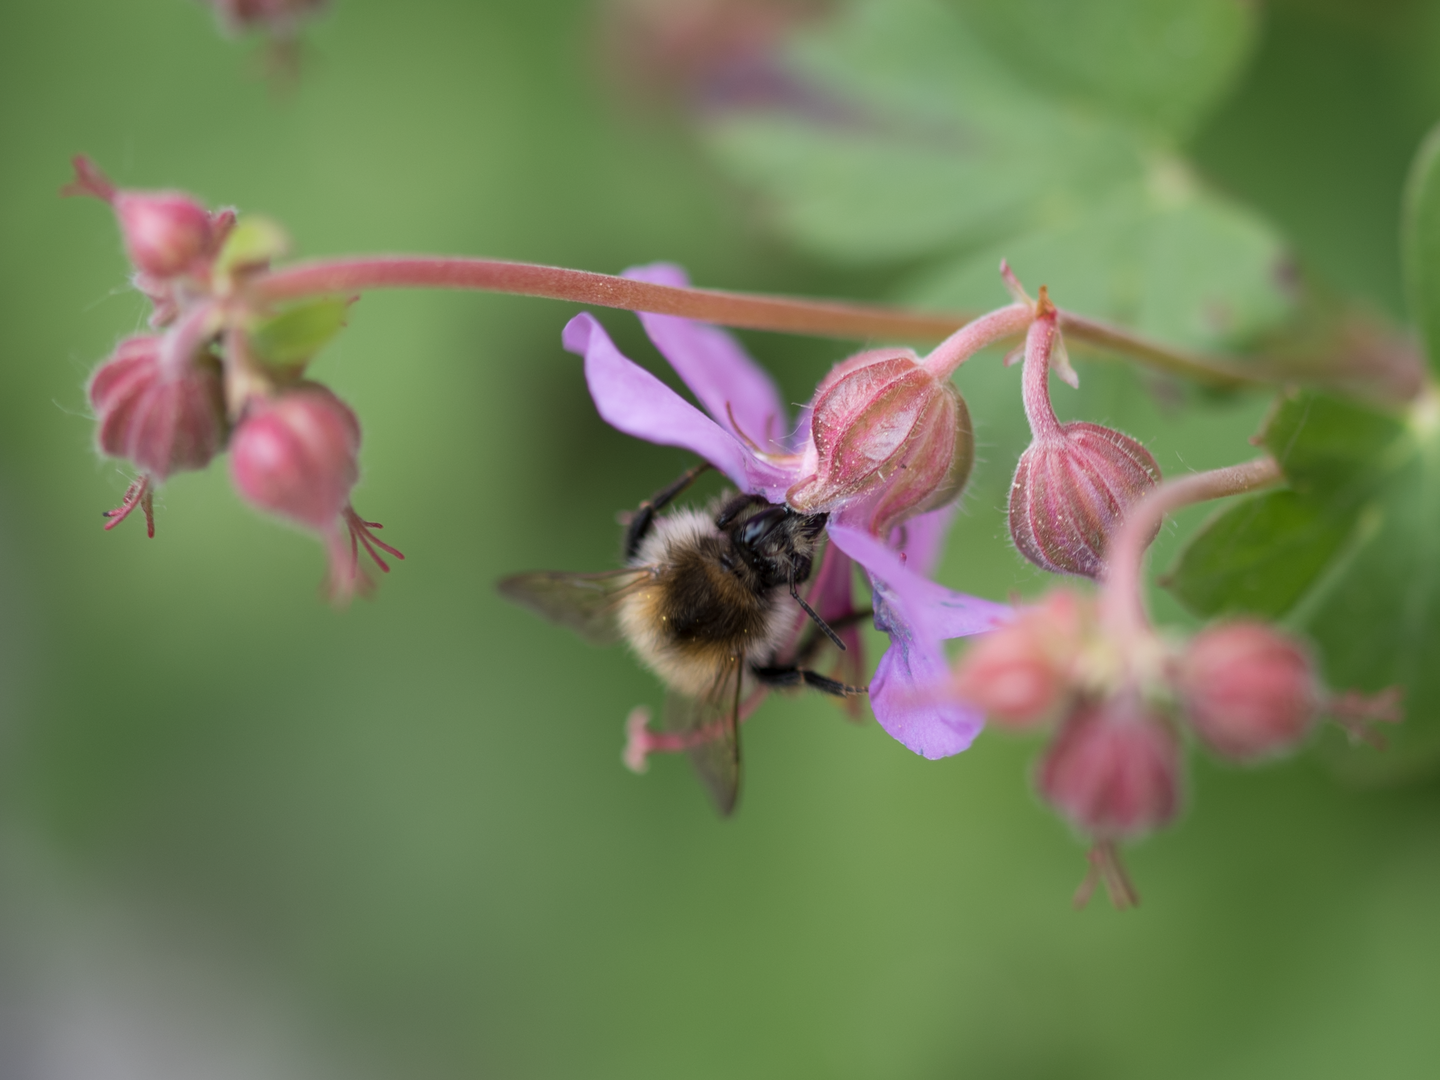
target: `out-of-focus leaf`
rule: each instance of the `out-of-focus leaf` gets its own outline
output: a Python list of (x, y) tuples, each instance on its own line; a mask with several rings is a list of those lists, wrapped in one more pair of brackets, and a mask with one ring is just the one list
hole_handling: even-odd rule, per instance
[[(1310, 392), (1283, 400), (1267, 426), (1263, 442), (1281, 464), (1294, 487), (1288, 509), (1276, 494), (1247, 521), (1242, 516), (1255, 499), (1215, 518), (1192, 542), (1168, 583), (1180, 598), (1203, 612), (1253, 609), (1274, 617), (1285, 613), (1319, 645), (1324, 673), (1330, 687), (1375, 692), (1396, 684), (1404, 689), (1406, 721), (1390, 734), (1386, 751), (1332, 749), (1337, 768), (1359, 779), (1382, 781), (1440, 766), (1440, 408), (1427, 397), (1402, 417)], [(1316, 569), (1315, 552), (1304, 550), (1307, 527), (1315, 545), (1328, 548), (1329, 557)], [(1286, 590), (1297, 593), (1291, 606), (1279, 604)], [(1276, 582), (1256, 581), (1266, 565)], [(1223, 546), (1235, 543), (1228, 571)], [(1273, 552), (1265, 556), (1267, 524)], [(1307, 573), (1310, 585), (1295, 591)]]
[(787, 59), (805, 92), (792, 107), (727, 114), (709, 130), (712, 147), (733, 174), (760, 190), (781, 227), (797, 241), (818, 253), (854, 261), (914, 257), (948, 245), (981, 241), (1024, 227), (1039, 203), (1102, 193), (1140, 168), (1135, 141), (1124, 128), (1103, 118), (1064, 112), (1006, 72), (952, 13), (921, 0), (901, 0), (893, 5), (862, 3), (816, 34), (799, 39)]
[(238, 220), (229, 233), (215, 262), (215, 271), (218, 276), (228, 276), (237, 270), (264, 264), (287, 253), (290, 243), (288, 235), (279, 224), (268, 218), (257, 215), (246, 215)]
[[(1051, 283), (1062, 304), (1198, 346), (1244, 339), (1278, 320), (1289, 306), (1280, 278), (1281, 245), (1264, 222), (1201, 187), (1174, 153), (1158, 117), (1192, 117), (1231, 75), (1247, 35), (1233, 0), (1185, 0), (1186, 16), (1147, 22), (1135, 33), (1183, 51), (1173, 28), (1239, 19), (1230, 30), (1194, 43), (1192, 60), (1175, 68), (1173, 86), (1159, 77), (1167, 65), (1140, 49), (1104, 83), (1104, 56), (1076, 61), (1073, 77), (1096, 91), (1098, 104), (1076, 107), (1074, 92), (1031, 77), (1049, 50), (1069, 47), (1063, 40), (1045, 44), (1022, 66), (990, 47), (1005, 16), (989, 13), (983, 37), (960, 15), (930, 0), (863, 0), (793, 43), (783, 57), (785, 93), (766, 107), (719, 112), (707, 128), (710, 146), (729, 171), (754, 189), (781, 230), (810, 251), (851, 262), (929, 259), (932, 267), (904, 296), (908, 300), (979, 308), (1003, 301), (995, 266), (1007, 256), (1028, 283)], [(1099, 1), (1076, 0), (1086, 26), (1107, 26)], [(1141, 98), (1154, 107), (1144, 120), (1114, 105), (1115, 96)], [(1027, 33), (1052, 34), (1041, 19)]]
[(1189, 609), (1206, 616), (1244, 612), (1273, 620), (1288, 612), (1325, 569), (1353, 529), (1355, 519), (1346, 513), (1333, 513), (1325, 504), (1284, 489), (1247, 499), (1222, 511), (1203, 526), (1186, 548), (1165, 583)]
[(251, 328), (250, 345), (255, 355), (267, 364), (283, 367), (293, 367), (305, 364), (344, 327), (349, 304), (344, 300), (323, 298), (297, 304)]
[(1432, 367), (1440, 371), (1440, 126), (1436, 126), (1423, 142), (1412, 165), (1405, 193), (1402, 233), (1402, 254), (1411, 316), (1421, 332)]
[(1350, 503), (1362, 498), (1382, 482), (1384, 473), (1412, 451), (1405, 423), (1391, 414), (1354, 402), (1314, 393), (1303, 393), (1281, 399), (1267, 421), (1262, 437), (1265, 446), (1280, 464), (1293, 488), (1303, 494), (1332, 503)]
[(927, 272), (905, 288), (906, 299), (918, 304), (959, 309), (985, 309), (1004, 302), (1005, 295), (995, 269), (1003, 257), (1031, 288), (1046, 283), (1057, 302), (1072, 310), (1100, 314), (1166, 340), (1199, 345), (1222, 341), (1244, 341), (1283, 317), (1289, 305), (1278, 283), (1283, 251), (1276, 236), (1253, 215), (1196, 187), (1176, 161), (1157, 168), (1146, 184), (1126, 184), (1103, 205), (1076, 207), (1066, 224), (1057, 223), (1008, 238)]
[(1228, 86), (1254, 46), (1256, 26), (1254, 5), (1241, 0), (1106, 0), (952, 0), (989, 48), (1034, 84), (1050, 88), (1058, 95), (1072, 95), (1169, 132), (1184, 134)]

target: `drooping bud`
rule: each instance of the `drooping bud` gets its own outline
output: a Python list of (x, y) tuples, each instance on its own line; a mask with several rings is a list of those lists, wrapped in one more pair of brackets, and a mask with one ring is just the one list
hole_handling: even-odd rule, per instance
[(1233, 622), (1205, 630), (1192, 639), (1180, 661), (1176, 678), (1178, 691), (1196, 735), (1215, 753), (1235, 761), (1249, 761), (1293, 751), (1307, 737), (1320, 715), (1322, 698), (1310, 657), (1299, 643), (1258, 622)]
[(327, 389), (317, 384), (305, 384), (271, 399), (253, 399), (232, 440), (230, 457), (232, 479), (241, 496), (257, 507), (318, 531), (328, 529), (340, 516), (359, 477), (357, 457), (361, 439), (360, 427), (353, 411)]
[(817, 389), (811, 412), (811, 442), (805, 463), (810, 473), (787, 491), (787, 503), (805, 513), (833, 512), (845, 506), (858, 507), (866, 529), (881, 536), (906, 517), (944, 505), (960, 494), (973, 463), (973, 433), (966, 403), (952, 385), (928, 372), (912, 350), (884, 349), (859, 354), (837, 365)]
[(106, 512), (107, 531), (120, 524), (136, 507), (144, 509), (149, 537), (154, 537), (153, 484), (175, 472), (203, 468), (225, 444), (226, 425), (220, 365), (209, 354), (164, 356), (161, 337), (143, 336), (128, 339), (93, 373), (87, 392), (97, 418), (97, 447), (106, 456), (130, 460), (143, 472), (127, 491), (120, 507)]
[(182, 193), (118, 190), (86, 157), (74, 158), (75, 179), (61, 194), (94, 196), (110, 204), (116, 213), (127, 253), (131, 261), (141, 273), (159, 280), (190, 272), (199, 262), (214, 254), (233, 215), (225, 213), (213, 216), (197, 201)]
[(1024, 373), (1024, 400), (1034, 439), (1019, 460), (1009, 498), (1009, 524), (1013, 542), (1024, 557), (1047, 571), (1097, 578), (1102, 574), (1107, 541), (1128, 508), (1163, 479), (1154, 458), (1133, 438), (1097, 424), (1080, 421), (1059, 424), (1048, 397), (1048, 364), (1059, 335), (1053, 308), (1034, 321), (1027, 337)]
[(203, 468), (224, 445), (226, 430), (220, 365), (206, 353), (170, 364), (161, 363), (161, 337), (139, 336), (125, 340), (91, 377), (88, 393), (98, 419), (97, 442), (102, 454), (130, 461), (159, 481), (175, 472)]
[(1119, 432), (1092, 423), (1077, 421), (1061, 425), (1054, 437), (1037, 438), (1020, 458), (1009, 499), (1009, 526), (1015, 546), (1029, 561), (1051, 572), (1098, 578), (1102, 572), (1107, 541), (1128, 508), (1162, 479), (1153, 457), (1135, 440)]
[(1163, 717), (1150, 712), (1134, 696), (1129, 694), (1083, 705), (1068, 717), (1041, 762), (1037, 780), (1041, 795), (1084, 833), (1100, 841), (1111, 841), (1139, 835), (1170, 822), (1179, 808), (1180, 745), (1173, 729)]
[(952, 686), (957, 696), (981, 708), (989, 718), (1005, 727), (1020, 729), (1032, 728), (1052, 719), (1075, 690), (1076, 664), (1089, 623), (1093, 618), (1092, 605), (1077, 593), (1059, 589), (1008, 623), (978, 638), (957, 663)]
[(365, 582), (358, 574), (358, 549), (361, 544), (383, 572), (390, 570), (377, 548), (403, 560), (404, 555), (372, 535), (380, 524), (362, 520), (350, 505), (350, 492), (358, 480), (359, 423), (352, 410), (324, 386), (305, 382), (273, 398), (253, 398), (232, 437), (230, 449), (232, 481), (243, 498), (261, 510), (281, 516), (320, 534), (326, 542), (331, 561), (330, 586), (332, 596), (342, 601)]

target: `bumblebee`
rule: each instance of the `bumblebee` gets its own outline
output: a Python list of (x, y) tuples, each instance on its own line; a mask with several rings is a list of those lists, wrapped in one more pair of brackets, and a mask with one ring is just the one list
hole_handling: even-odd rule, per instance
[[(500, 594), (600, 644), (624, 640), (668, 688), (661, 729), (679, 735), (722, 815), (730, 814), (737, 800), (740, 772), (739, 725), (744, 704), (757, 688), (805, 686), (840, 697), (866, 693), (800, 665), (826, 637), (843, 650), (839, 636), (806, 602), (797, 588), (808, 580), (823, 540), (827, 514), (802, 514), (757, 495), (734, 494), (714, 505), (708, 513), (688, 508), (660, 514), (706, 467), (702, 463), (646, 502), (628, 519), (624, 568), (600, 573), (534, 572), (515, 575), (498, 582)], [(795, 651), (796, 662), (777, 663), (777, 657), (796, 634), (797, 607), (814, 622), (815, 632)]]

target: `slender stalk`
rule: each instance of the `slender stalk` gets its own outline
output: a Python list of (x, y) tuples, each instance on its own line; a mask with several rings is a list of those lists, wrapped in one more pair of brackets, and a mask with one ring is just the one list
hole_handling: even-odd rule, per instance
[(939, 379), (948, 379), (959, 365), (987, 346), (1025, 332), (1036, 317), (1033, 304), (1016, 303), (981, 316), (968, 323), (936, 347), (925, 359), (924, 366)]
[(968, 320), (963, 314), (927, 313), (899, 308), (668, 286), (584, 271), (523, 263), (461, 258), (388, 257), (303, 263), (256, 277), (249, 285), (249, 294), (267, 302), (331, 293), (351, 293), (373, 288), (419, 287), (469, 289), (542, 297), (592, 305), (687, 317), (725, 326), (854, 339), (876, 338), (934, 340), (948, 336)]
[(1095, 349), (1112, 350), (1166, 372), (1191, 378), (1218, 387), (1229, 387), (1273, 385), (1287, 381), (1283, 374), (1256, 364), (1248, 364), (1235, 359), (1208, 355), (1177, 348), (1115, 325), (1059, 309), (1060, 328), (1071, 342), (1082, 342)]
[[(333, 259), (301, 263), (256, 275), (247, 283), (247, 295), (263, 303), (379, 288), (455, 288), (526, 295), (584, 304), (681, 316), (725, 326), (856, 340), (936, 341), (950, 336), (970, 320), (966, 314), (927, 312), (888, 306), (666, 286), (597, 273), (525, 263), (483, 259), (389, 256)], [(1274, 383), (1282, 380), (1232, 359), (1178, 350), (1116, 326), (1060, 311), (1060, 324), (1071, 340), (1132, 357), (1158, 369), (1221, 386)], [(953, 345), (958, 353), (968, 346), (963, 339)]]
[(1283, 474), (1273, 458), (1265, 456), (1246, 463), (1166, 481), (1152, 490), (1132, 507), (1110, 540), (1106, 561), (1106, 572), (1099, 600), (1101, 617), (1109, 629), (1123, 641), (1145, 634), (1148, 624), (1141, 587), (1141, 570), (1145, 549), (1166, 515), (1189, 505), (1273, 486), (1283, 480)]
[(1057, 338), (1056, 314), (1053, 310), (1035, 319), (1027, 334), (1022, 373), (1022, 400), (1034, 441), (1049, 445), (1063, 441), (1061, 427), (1050, 400), (1048, 386), (1051, 354)]

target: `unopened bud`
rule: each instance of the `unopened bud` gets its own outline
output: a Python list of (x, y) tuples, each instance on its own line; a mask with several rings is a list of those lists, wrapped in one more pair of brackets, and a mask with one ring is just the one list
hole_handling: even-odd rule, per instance
[(1212, 751), (1234, 761), (1248, 761), (1292, 751), (1308, 736), (1319, 716), (1322, 699), (1309, 655), (1299, 643), (1257, 622), (1235, 622), (1204, 630), (1189, 643), (1177, 671), (1177, 688), (1195, 733)]
[(232, 480), (242, 496), (253, 505), (321, 532), (333, 527), (348, 504), (350, 492), (359, 478), (357, 458), (361, 436), (359, 424), (353, 412), (329, 390), (317, 384), (304, 384), (271, 399), (254, 398), (231, 439), (230, 458)]
[(335, 601), (344, 601), (358, 588), (365, 589), (369, 582), (359, 573), (358, 551), (361, 544), (382, 572), (390, 571), (381, 550), (401, 560), (405, 555), (373, 535), (379, 524), (360, 518), (350, 505), (350, 492), (358, 480), (359, 423), (352, 411), (325, 387), (310, 382), (291, 388), (274, 398), (253, 397), (231, 440), (231, 477), (242, 497), (258, 508), (291, 520), (318, 533), (326, 543), (330, 561), (329, 591)]
[(1017, 729), (1032, 728), (1050, 719), (1069, 698), (1074, 687), (1076, 660), (1082, 648), (1090, 614), (1087, 602), (1075, 592), (1060, 590), (1048, 595), (1041, 604), (1024, 610), (1014, 620), (978, 638), (958, 662), (952, 686), (957, 696), (983, 710), (989, 718), (1004, 726)]
[(114, 355), (97, 369), (87, 389), (98, 420), (97, 439), (99, 449), (108, 456), (127, 459), (159, 481), (176, 471), (202, 469), (224, 445), (226, 430), (221, 374), (218, 363), (207, 355), (182, 359), (181, 363), (169, 365), (161, 363), (161, 339), (144, 335), (121, 342)]
[(1020, 553), (1031, 562), (1051, 572), (1098, 578), (1102, 572), (1107, 541), (1128, 508), (1161, 480), (1161, 472), (1153, 457), (1134, 438), (1093, 423), (1077, 421), (1061, 425), (1054, 431), (1038, 436), (1020, 458), (1010, 493), (1009, 520), (1011, 536)]
[(911, 350), (887, 349), (863, 353), (838, 365), (818, 387), (812, 408), (813, 471), (787, 491), (787, 503), (805, 513), (835, 512), (846, 506), (862, 506), (868, 530), (882, 536), (906, 517), (944, 505), (960, 494), (973, 463), (973, 433), (966, 403), (952, 385), (928, 372)]
[(1085, 834), (1100, 840), (1117, 840), (1141, 834), (1170, 822), (1179, 807), (1180, 743), (1165, 718), (1149, 713), (1140, 702), (1129, 696), (1088, 704), (1069, 716), (1042, 760), (1037, 782), (1042, 796)]
[(118, 190), (87, 157), (74, 158), (75, 180), (61, 190), (63, 195), (89, 195), (109, 203), (115, 211), (129, 259), (142, 274), (162, 279), (182, 274), (192, 269), (199, 260), (213, 255), (233, 214), (225, 212), (212, 216), (200, 203), (184, 193)]

